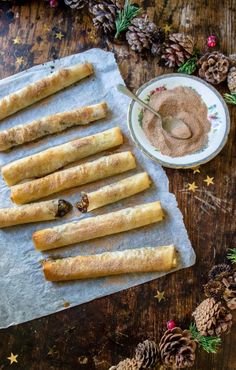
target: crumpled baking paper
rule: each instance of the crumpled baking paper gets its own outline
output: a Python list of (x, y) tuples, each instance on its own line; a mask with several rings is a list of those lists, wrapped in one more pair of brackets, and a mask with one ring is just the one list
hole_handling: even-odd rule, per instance
[[(137, 159), (138, 168), (121, 175), (58, 194), (74, 204), (78, 199), (78, 195), (81, 190), (88, 191), (94, 190), (105, 184), (111, 183), (146, 169), (153, 181), (151, 189), (132, 197), (94, 211), (87, 215), (80, 216), (75, 212), (63, 219), (47, 222), (17, 226), (0, 230), (0, 274), (1, 278), (0, 291), (0, 327), (3, 328), (47, 315), (64, 309), (65, 302), (69, 302), (71, 307), (90, 301), (157, 278), (166, 274), (158, 273), (132, 274), (128, 275), (62, 283), (45, 282), (40, 261), (48, 257), (74, 256), (80, 254), (92, 254), (103, 251), (111, 251), (148, 246), (166, 245), (174, 243), (179, 251), (181, 261), (177, 269), (185, 268), (195, 263), (195, 254), (189, 241), (182, 217), (174, 195), (168, 192), (168, 179), (162, 167), (153, 162), (141, 153), (131, 141), (127, 127), (126, 118), (129, 99), (119, 93), (116, 89), (117, 83), (124, 83), (121, 76), (113, 54), (99, 49), (91, 49), (89, 51), (37, 66), (0, 81), (0, 97), (4, 96), (48, 75), (59, 68), (70, 66), (79, 62), (89, 61), (94, 64), (96, 74), (8, 118), (1, 122), (1, 130), (6, 129), (18, 124), (23, 124), (46, 115), (73, 109), (80, 106), (92, 104), (105, 100), (108, 104), (110, 112), (107, 119), (89, 124), (88, 126), (72, 128), (57, 135), (52, 135), (32, 143), (15, 148), (9, 152), (0, 154), (0, 166), (23, 157), (66, 142), (76, 138), (96, 133), (115, 126), (120, 126), (125, 136), (125, 143), (118, 151), (132, 150)], [(35, 251), (31, 237), (34, 231), (60, 224), (83, 217), (89, 217), (140, 204), (149, 202), (160, 199), (167, 215), (165, 221), (135, 230), (105, 237), (45, 253)], [(0, 207), (6, 207), (13, 206), (10, 200), (10, 191), (1, 177), (0, 182)], [(98, 154), (94, 158), (102, 155)]]

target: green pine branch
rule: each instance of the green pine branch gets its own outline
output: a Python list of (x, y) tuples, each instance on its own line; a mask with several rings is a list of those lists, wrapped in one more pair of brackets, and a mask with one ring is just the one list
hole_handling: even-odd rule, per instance
[(227, 257), (232, 263), (236, 263), (236, 248), (231, 248), (233, 249), (229, 249), (229, 251), (227, 255)]
[(197, 329), (196, 325), (193, 323), (191, 323), (189, 329), (192, 335), (192, 338), (198, 342), (199, 346), (203, 348), (207, 353), (216, 353), (218, 349), (218, 348), (221, 344), (221, 338), (219, 337), (209, 336), (205, 336), (201, 335)]
[(199, 58), (200, 54), (200, 51), (197, 49), (195, 49), (192, 57), (185, 62), (179, 67), (178, 71), (179, 73), (183, 73), (191, 75), (192, 74), (196, 71), (197, 67), (197, 62)]
[(224, 98), (226, 102), (226, 103), (234, 105), (236, 105), (236, 93), (226, 93), (224, 94)]
[(127, 0), (125, 2), (124, 8), (122, 10), (118, 11), (118, 16), (117, 16), (115, 24), (116, 24), (116, 31), (115, 38), (118, 38), (121, 32), (122, 32), (126, 31), (129, 26), (130, 26), (132, 19), (139, 15), (141, 11), (141, 7), (140, 9), (138, 6), (130, 4), (130, 2), (131, 1)]

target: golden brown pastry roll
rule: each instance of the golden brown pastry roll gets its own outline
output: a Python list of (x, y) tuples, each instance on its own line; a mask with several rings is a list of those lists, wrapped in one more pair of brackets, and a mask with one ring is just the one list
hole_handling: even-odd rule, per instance
[(52, 220), (63, 217), (72, 210), (72, 205), (68, 202), (61, 199), (51, 200), (43, 202), (31, 204), (19, 207), (5, 208), (0, 209), (0, 228), (3, 228), (15, 225), (37, 222), (44, 221)]
[(143, 191), (150, 187), (151, 182), (149, 177), (147, 173), (143, 172), (114, 183), (110, 184), (99, 189), (93, 192), (88, 193), (82, 192), (81, 194), (81, 198), (76, 204), (76, 206), (80, 212), (85, 213), (93, 210), (103, 206), (109, 204), (116, 202), (122, 199), (127, 198), (133, 195)]
[(123, 142), (123, 137), (119, 126), (100, 133), (86, 137), (80, 138), (35, 154), (18, 160), (8, 164), (2, 168), (2, 175), (7, 184), (11, 186), (16, 184), (23, 180), (36, 177), (41, 177), (57, 170), (72, 162), (74, 162), (86, 157), (122, 144)]
[(0, 120), (1, 120), (47, 97), (63, 89), (88, 76), (93, 73), (93, 68), (92, 64), (88, 63), (82, 63), (84, 64), (79, 64), (59, 70), (50, 75), (30, 84), (23, 88), (5, 97), (0, 100)]
[(18, 125), (6, 130), (0, 132), (0, 151), (4, 151), (10, 148), (27, 143), (48, 135), (60, 132), (64, 130), (73, 126), (80, 125), (85, 125), (89, 123), (103, 118), (106, 116), (108, 108), (106, 102), (84, 107), (82, 107), (72, 111), (59, 113), (47, 116), (24, 125)]
[(52, 249), (76, 243), (122, 232), (137, 228), (160, 221), (165, 217), (159, 201), (154, 202), (124, 209), (114, 212), (94, 217), (88, 218), (47, 229), (36, 231), (33, 235), (33, 239), (36, 249), (41, 250), (45, 250)]
[(151, 272), (165, 272), (169, 271), (177, 266), (177, 254), (174, 245), (168, 245), (170, 246), (150, 247), (103, 253), (93, 255), (72, 257), (55, 260), (48, 260), (43, 262), (43, 270), (46, 279), (50, 281), (61, 281), (94, 278), (130, 273)]
[(35, 200), (40, 199), (52, 194), (71, 188), (112, 176), (132, 169), (136, 167), (135, 158), (132, 153), (128, 151), (129, 152), (124, 152), (102, 157), (94, 161), (85, 163), (65, 170), (56, 172), (39, 179), (16, 185), (11, 188), (11, 198), (15, 203), (20, 204), (28, 203)]

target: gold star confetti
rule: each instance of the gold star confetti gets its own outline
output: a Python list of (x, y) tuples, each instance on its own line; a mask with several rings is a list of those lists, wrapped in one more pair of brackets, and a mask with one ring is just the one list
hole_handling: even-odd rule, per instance
[(163, 27), (164, 32), (167, 33), (171, 32), (171, 26), (167, 24)]
[(195, 191), (198, 187), (195, 183), (194, 181), (192, 184), (188, 183), (188, 190), (194, 192), (195, 192)]
[(15, 63), (16, 66), (19, 66), (23, 64), (24, 63), (24, 59), (21, 55), (21, 57), (17, 57)]
[(207, 178), (202, 181), (206, 182), (207, 186), (211, 185), (209, 184), (214, 184), (214, 180), (213, 182), (214, 178), (215, 177), (209, 177), (207, 174)]
[(19, 362), (17, 360), (18, 355), (14, 355), (12, 352), (9, 358), (8, 356), (7, 358), (10, 362), (10, 366), (11, 365), (15, 362), (15, 363)]
[(14, 45), (18, 44), (22, 44), (22, 39), (21, 41), (20, 37), (17, 36), (14, 40), (13, 38), (13, 43)]
[(59, 353), (56, 349), (56, 347), (54, 344), (53, 347), (50, 347), (48, 352), (47, 355), (48, 356), (57, 357)]
[(62, 31), (58, 32), (55, 34), (55, 38), (61, 40), (62, 40), (64, 36), (61, 32)]
[(70, 303), (71, 302), (65, 301), (64, 300), (63, 307), (66, 308), (70, 307)]
[(52, 29), (46, 24), (43, 25), (43, 30), (47, 32), (48, 32)]
[(164, 291), (160, 292), (161, 291), (157, 290), (157, 294), (153, 297), (159, 300), (157, 301), (160, 302), (163, 300), (165, 300), (165, 295), (164, 297), (165, 292)]
[(201, 167), (193, 167), (192, 170), (193, 170), (193, 174), (200, 173), (200, 169), (199, 168)]

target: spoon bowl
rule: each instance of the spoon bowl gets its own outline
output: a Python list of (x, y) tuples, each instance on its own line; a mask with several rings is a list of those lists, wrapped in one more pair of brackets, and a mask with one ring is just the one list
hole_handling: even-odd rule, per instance
[(167, 132), (173, 137), (179, 139), (189, 139), (192, 135), (192, 133), (188, 126), (181, 120), (175, 117), (169, 116), (167, 116), (162, 118), (162, 128)]

